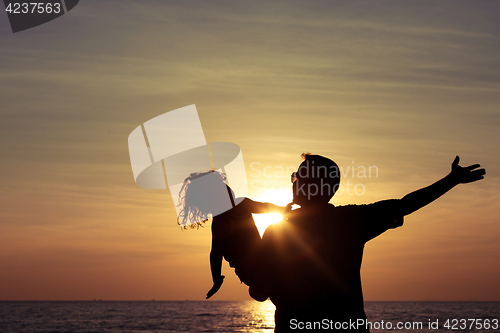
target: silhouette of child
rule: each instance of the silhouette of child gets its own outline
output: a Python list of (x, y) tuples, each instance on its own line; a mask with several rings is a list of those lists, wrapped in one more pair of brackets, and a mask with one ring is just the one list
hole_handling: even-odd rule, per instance
[(252, 217), (252, 213), (284, 212), (290, 206), (282, 207), (269, 203), (256, 202), (248, 198), (235, 198), (234, 193), (227, 184), (225, 174), (216, 171), (193, 173), (185, 180), (180, 192), (178, 209), (179, 213), (178, 224), (185, 229), (188, 227), (193, 228), (198, 228), (210, 218), (212, 218), (212, 245), (210, 255), (210, 262), (213, 284), (206, 296), (207, 300), (219, 290), (225, 277), (221, 273), (222, 259), (224, 258), (235, 270), (235, 274), (239, 277), (241, 282), (249, 286), (251, 285), (261, 242), (261, 238)]

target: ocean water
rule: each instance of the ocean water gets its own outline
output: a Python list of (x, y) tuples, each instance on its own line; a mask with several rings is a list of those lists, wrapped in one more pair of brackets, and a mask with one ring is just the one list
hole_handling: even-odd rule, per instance
[[(251, 301), (121, 301), (2, 301), (0, 305), (0, 332), (219, 332), (274, 332), (274, 305), (269, 301), (262, 303)], [(500, 332), (500, 302), (365, 302), (365, 308), (373, 332)], [(437, 323), (439, 329), (433, 329)], [(449, 326), (445, 327), (447, 319)]]

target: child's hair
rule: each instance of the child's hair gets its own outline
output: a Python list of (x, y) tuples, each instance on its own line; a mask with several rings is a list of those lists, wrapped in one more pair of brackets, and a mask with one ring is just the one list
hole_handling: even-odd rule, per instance
[[(218, 187), (222, 184), (227, 188), (227, 179), (225, 174), (214, 170), (210, 170), (212, 171), (191, 173), (189, 177), (186, 178), (180, 191), (178, 200), (179, 204), (177, 205), (178, 213), (177, 223), (181, 226), (182, 229), (187, 229), (188, 225), (192, 229), (202, 227), (205, 222), (212, 217), (212, 213), (203, 207), (207, 199), (207, 196), (213, 195), (215, 191), (214, 187)], [(200, 178), (208, 175), (211, 175), (209, 177), (205, 177), (202, 182)], [(193, 180), (200, 179), (197, 181)]]

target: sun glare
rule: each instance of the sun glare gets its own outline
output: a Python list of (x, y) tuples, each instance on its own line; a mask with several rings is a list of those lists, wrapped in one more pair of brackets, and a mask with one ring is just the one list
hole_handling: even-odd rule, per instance
[[(290, 189), (271, 189), (260, 196), (255, 198), (256, 201), (265, 202), (269, 202), (281, 206), (285, 206), (292, 201), (292, 194)], [(254, 220), (261, 237), (268, 226), (274, 223), (280, 222), (283, 218), (282, 214), (276, 213), (270, 213), (266, 214), (253, 214)]]

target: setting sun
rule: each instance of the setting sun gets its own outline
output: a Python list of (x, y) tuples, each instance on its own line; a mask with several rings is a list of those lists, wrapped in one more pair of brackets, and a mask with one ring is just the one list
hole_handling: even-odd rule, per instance
[[(290, 188), (286, 188), (284, 189), (272, 189), (266, 192), (261, 196), (254, 199), (261, 202), (269, 202), (281, 206), (285, 206), (292, 201), (292, 193)], [(283, 217), (282, 214), (276, 213), (269, 213), (267, 214), (253, 214), (254, 220), (261, 237), (266, 229), (270, 224), (276, 223), (282, 221)]]

